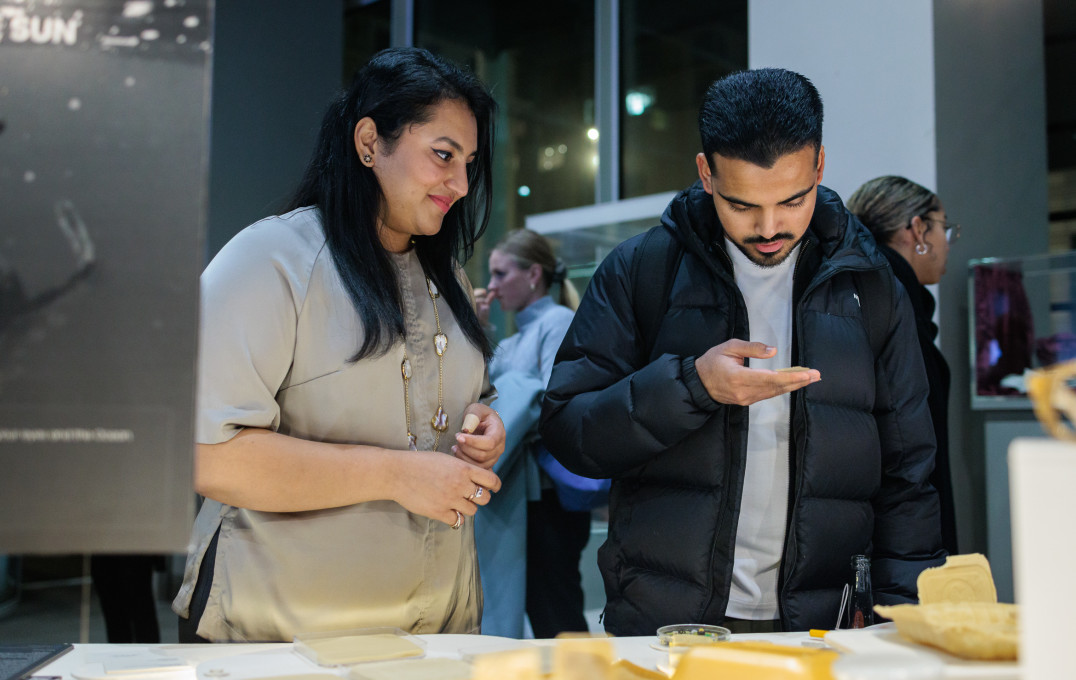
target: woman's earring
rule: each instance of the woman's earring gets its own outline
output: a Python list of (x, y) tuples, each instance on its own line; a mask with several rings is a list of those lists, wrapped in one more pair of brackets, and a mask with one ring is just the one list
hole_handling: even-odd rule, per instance
[(370, 163), (372, 160), (372, 156), (368, 153), (363, 155), (362, 159), (364, 163)]
[(920, 243), (915, 246), (915, 252), (920, 255), (926, 255), (929, 249), (927, 245), (923, 243)]
[(532, 282), (531, 284), (530, 282), (530, 289), (532, 292), (536, 290), (536, 284)]

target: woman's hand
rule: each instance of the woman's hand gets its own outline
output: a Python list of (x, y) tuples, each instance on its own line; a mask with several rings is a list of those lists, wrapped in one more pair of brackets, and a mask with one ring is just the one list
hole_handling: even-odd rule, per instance
[(488, 504), (492, 493), (501, 490), (501, 481), (492, 471), (438, 452), (424, 451), (400, 451), (395, 453), (399, 464), (391, 484), (392, 498), (410, 512), (443, 522), (451, 526), (463, 521), (460, 517), (473, 517), (480, 505)]
[(489, 322), (490, 308), (493, 301), (496, 297), (495, 293), (485, 288), (478, 288), (473, 291), (475, 302), (476, 314), (482, 326), (485, 328), (489, 326)]
[(456, 434), (456, 444), (452, 448), (453, 453), (459, 459), (487, 469), (492, 468), (505, 448), (505, 428), (497, 412), (485, 404), (473, 403), (464, 410), (465, 422), (469, 413), (478, 417), (478, 424), (471, 433), (461, 432)]

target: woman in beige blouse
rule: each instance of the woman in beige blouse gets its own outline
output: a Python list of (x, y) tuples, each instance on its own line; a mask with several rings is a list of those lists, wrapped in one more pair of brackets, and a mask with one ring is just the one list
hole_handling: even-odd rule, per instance
[(326, 112), (316, 150), (289, 211), (245, 228), (219, 252), (203, 274), (195, 485), (206, 499), (196, 519), (184, 581), (172, 608), (180, 615), (180, 641), (285, 641), (300, 633), (392, 625), (414, 633), (471, 633), (479, 630), (482, 602), (471, 518), (501, 485), (491, 468), (504, 449), (504, 424), (487, 404), (493, 395), (485, 369), (491, 350), (474, 312), (470, 286), (459, 265), (487, 224), (490, 206), (493, 100), (478, 79), (422, 49), (406, 48), (379, 52)]

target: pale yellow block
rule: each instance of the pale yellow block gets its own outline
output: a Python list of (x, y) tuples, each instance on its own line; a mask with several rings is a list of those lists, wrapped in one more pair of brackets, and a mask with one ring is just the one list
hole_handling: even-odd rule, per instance
[(673, 680), (769, 680), (833, 680), (830, 668), (839, 655), (831, 650), (786, 646), (763, 642), (732, 642), (696, 647), (689, 650), (680, 661), (673, 676)]
[(557, 680), (607, 680), (610, 676), (612, 663), (616, 659), (612, 643), (607, 639), (571, 638), (567, 639), (561, 638), (556, 641), (553, 653), (553, 677)]
[(460, 660), (444, 658), (433, 658), (431, 659), (417, 659), (372, 663), (355, 667), (349, 674), (349, 680), (468, 680), (472, 677), (470, 664)]
[(296, 643), (297, 648), (301, 650), (304, 646), (308, 651), (307, 655), (320, 665), (344, 665), (356, 663), (421, 656), (425, 651), (413, 642), (398, 635), (388, 633), (382, 634), (359, 635), (305, 639)]
[(668, 676), (660, 672), (644, 668), (625, 660), (621, 659), (612, 664), (609, 676), (610, 680), (668, 680)]
[(472, 680), (540, 680), (542, 676), (542, 666), (541, 651), (537, 648), (531, 648), (475, 655), (472, 660)]
[(944, 565), (924, 570), (916, 580), (920, 604), (932, 604), (944, 602), (974, 602), (997, 603), (997, 594), (989, 563), (983, 554), (973, 554), (949, 556)]
[(332, 673), (303, 673), (299, 674), (248, 677), (246, 680), (339, 680), (340, 676)]

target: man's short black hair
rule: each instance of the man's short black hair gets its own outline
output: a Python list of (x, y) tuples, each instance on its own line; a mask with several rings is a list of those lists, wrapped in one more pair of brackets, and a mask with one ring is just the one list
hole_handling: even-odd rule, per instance
[(821, 147), (823, 115), (822, 100), (817, 90), (807, 77), (781, 68), (765, 68), (736, 72), (716, 81), (709, 87), (699, 114), (699, 127), (703, 150), (712, 171), (714, 152), (724, 157), (747, 161), (764, 168), (771, 168), (781, 156), (799, 151), (809, 144), (814, 146), (816, 154)]

